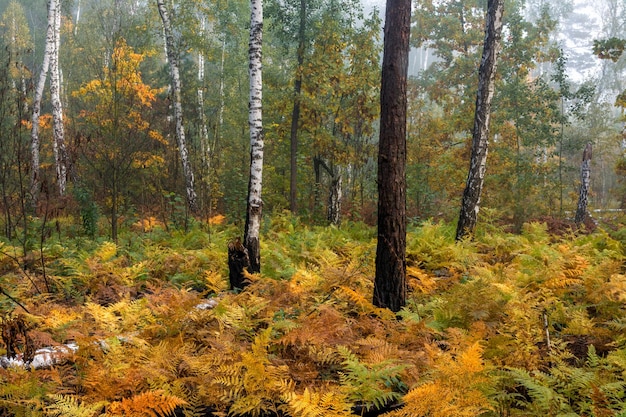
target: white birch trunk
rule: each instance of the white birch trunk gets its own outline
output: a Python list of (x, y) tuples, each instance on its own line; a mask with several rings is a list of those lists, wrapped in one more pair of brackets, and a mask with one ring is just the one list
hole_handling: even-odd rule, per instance
[[(198, 54), (198, 87), (197, 91), (198, 111), (200, 118), (200, 138), (201, 154), (202, 168), (201, 172), (204, 172), (202, 179), (204, 183), (209, 191), (209, 200), (208, 204), (209, 216), (210, 217), (211, 204), (210, 197), (210, 183), (209, 178), (211, 166), (211, 157), (210, 159), (211, 148), (209, 140), (209, 135), (205, 112), (204, 95), (205, 69), (205, 58), (204, 54), (201, 50)], [(206, 36), (206, 16), (201, 16), (201, 32), (202, 36)]]
[(31, 204), (34, 211), (37, 208), (40, 184), (40, 160), (39, 151), (40, 147), (39, 132), (39, 123), (42, 99), (50, 63), (50, 58), (53, 53), (55, 38), (54, 34), (56, 0), (49, 0), (48, 5), (48, 22), (46, 40), (42, 66), (35, 92), (31, 124), (31, 184), (30, 188), (31, 198)]
[(335, 173), (331, 179), (328, 202), (327, 213), (327, 219), (331, 224), (338, 225), (340, 224), (341, 220), (342, 187), (342, 176), (339, 169)]
[(486, 169), (486, 163), (488, 151), (488, 144), (489, 126), (491, 114), (491, 105), (495, 90), (495, 78), (497, 66), (497, 59), (500, 49), (503, 22), (504, 0), (488, 0), (488, 8), (483, 52), (479, 70), (479, 79), (472, 136), (472, 148), (470, 162), (470, 167), (463, 196), (459, 220), (457, 225), (456, 240), (460, 240), (469, 235), (473, 234), (479, 211), (482, 191)]
[(74, 28), (74, 36), (78, 35), (77, 34), (78, 26), (80, 20), (81, 14), (81, 0), (78, 0), (78, 2), (76, 8), (76, 12)]
[(174, 115), (176, 124), (176, 137), (184, 175), (186, 188), (188, 206), (193, 213), (198, 212), (197, 201), (197, 197), (194, 186), (194, 176), (189, 159), (184, 130), (181, 93), (181, 82), (179, 73), (178, 60), (176, 52), (174, 39), (168, 10), (165, 4), (164, 0), (157, 0), (158, 9), (162, 19), (165, 39), (165, 48), (170, 70), (172, 92), (173, 98)]
[(225, 108), (224, 99), (224, 94), (225, 82), (224, 78), (225, 58), (226, 40), (225, 36), (222, 42), (221, 64), (220, 67), (220, 77), (219, 100), (219, 106), (218, 129), (218, 135), (216, 135), (216, 141), (222, 129), (224, 118), (224, 106)]
[(61, 196), (65, 195), (66, 190), (67, 170), (67, 153), (65, 144), (63, 120), (63, 109), (60, 94), (61, 83), (59, 65), (60, 36), (61, 16), (60, 0), (50, 0), (57, 5), (54, 8), (54, 37), (53, 48), (50, 60), (50, 90), (53, 113), (53, 145), (56, 167), (57, 186)]
[(262, 208), (263, 203), (261, 199), (264, 144), (263, 139), (262, 112), (262, 41), (263, 19), (263, 5), (262, 0), (251, 0), (251, 17), (249, 51), (250, 96), (249, 101), (249, 120), (251, 155), (250, 173), (248, 193), (247, 216), (244, 244), (248, 252), (250, 261), (249, 272), (260, 272), (260, 260), (259, 237)]

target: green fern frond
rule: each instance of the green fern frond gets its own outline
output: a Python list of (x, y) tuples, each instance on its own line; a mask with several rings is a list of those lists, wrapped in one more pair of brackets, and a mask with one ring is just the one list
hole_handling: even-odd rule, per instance
[(389, 359), (379, 362), (366, 364), (361, 362), (357, 356), (345, 346), (339, 346), (337, 349), (339, 354), (343, 357), (342, 365), (344, 370), (340, 372), (340, 382), (345, 393), (350, 400), (363, 405), (366, 411), (375, 408), (382, 408), (386, 405), (399, 399), (402, 395), (397, 389), (402, 386), (400, 378), (400, 374), (408, 366), (393, 359)]

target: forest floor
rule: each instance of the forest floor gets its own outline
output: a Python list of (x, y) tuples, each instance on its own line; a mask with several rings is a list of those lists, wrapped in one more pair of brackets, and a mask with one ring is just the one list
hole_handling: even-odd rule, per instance
[[(286, 214), (266, 218), (261, 239), (262, 274), (249, 276), (250, 284), (242, 293), (228, 290), (227, 244), (240, 233), (233, 225), (218, 224), (193, 227), (187, 232), (167, 230), (154, 222), (140, 222), (141, 229), (122, 234), (118, 243), (76, 236), (51, 236), (41, 246), (24, 253), (23, 246), (8, 242), (0, 243), (0, 303), (4, 364), (0, 369), (0, 416), (290, 416), (294, 417), (372, 415), (399, 416), (626, 416), (626, 272), (624, 266), (624, 229), (597, 228), (591, 233), (549, 232), (547, 223), (527, 223), (520, 234), (505, 233), (498, 225), (483, 224), (472, 241), (454, 242), (454, 225), (428, 222), (410, 226), (407, 238), (407, 277), (410, 290), (406, 307), (397, 314), (372, 306), (376, 229), (360, 223), (346, 223), (339, 227), (314, 227)], [(23, 362), (8, 361), (15, 354)]]

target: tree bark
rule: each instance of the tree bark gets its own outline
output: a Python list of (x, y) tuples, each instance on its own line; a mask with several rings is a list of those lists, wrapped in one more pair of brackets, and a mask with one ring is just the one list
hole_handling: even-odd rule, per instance
[(341, 221), (341, 214), (342, 192), (342, 177), (340, 172), (335, 172), (333, 176), (331, 177), (327, 211), (327, 219), (330, 223), (335, 225), (339, 225)]
[(591, 170), (590, 168), (592, 156), (592, 143), (587, 143), (583, 153), (583, 158), (581, 168), (581, 182), (579, 192), (579, 196), (575, 218), (576, 227), (580, 228), (584, 222), (587, 215), (588, 194), (590, 186), (590, 176)]
[(46, 81), (50, 65), (50, 60), (53, 53), (55, 38), (54, 34), (55, 28), (56, 4), (56, 0), (48, 0), (48, 22), (45, 47), (42, 66), (35, 92), (32, 114), (31, 125), (31, 183), (30, 187), (31, 199), (31, 205), (33, 212), (36, 212), (38, 203), (40, 184), (40, 158), (39, 151), (40, 147), (39, 130), (39, 123), (42, 99)]
[(263, 21), (263, 5), (262, 0), (251, 0), (251, 14), (249, 52), (249, 68), (250, 84), (249, 107), (250, 152), (251, 158), (246, 221), (244, 237), (244, 245), (248, 252), (250, 264), (249, 273), (260, 273), (260, 242), (259, 237), (263, 202), (261, 197), (264, 148), (262, 118), (262, 43)]
[(488, 0), (488, 6), (483, 53), (479, 69), (479, 78), (472, 138), (472, 146), (469, 171), (462, 201), (461, 208), (456, 234), (457, 241), (473, 233), (476, 225), (485, 175), (488, 146), (489, 125), (491, 112), (491, 104), (494, 93), (497, 58), (499, 52), (503, 20), (503, 7), (504, 0)]
[(184, 129), (181, 92), (182, 88), (179, 72), (178, 58), (168, 10), (165, 4), (165, 0), (157, 0), (157, 4), (163, 24), (164, 31), (166, 52), (170, 69), (171, 85), (173, 100), (174, 114), (176, 125), (176, 137), (183, 170), (183, 174), (185, 179), (187, 202), (192, 213), (198, 213), (197, 197), (194, 185), (194, 175), (189, 158)]
[(300, 113), (300, 109), (302, 82), (302, 67), (304, 60), (306, 25), (306, 16), (307, 0), (300, 0), (300, 19), (298, 37), (297, 62), (296, 75), (294, 86), (294, 97), (290, 135), (290, 211), (295, 214), (297, 210), (297, 161), (298, 139), (298, 128)]
[(411, 0), (387, 0), (384, 36), (384, 49), (382, 69), (380, 131), (378, 165), (378, 237), (376, 257), (376, 267), (373, 300), (374, 305), (398, 311), (406, 304), (406, 126), (407, 96), (406, 92), (408, 65), (411, 5)]
[(242, 245), (240, 239), (238, 238), (228, 244), (228, 255), (229, 277), (230, 285), (231, 289), (235, 290), (239, 289), (240, 290), (245, 288), (248, 283), (246, 280), (244, 270), (250, 267), (250, 262), (247, 249)]
[[(211, 187), (209, 178), (211, 169), (211, 148), (209, 140), (209, 134), (205, 109), (204, 96), (205, 74), (205, 59), (204, 52), (198, 51), (198, 71), (197, 78), (198, 82), (197, 95), (197, 109), (200, 121), (199, 133), (199, 137), (201, 152), (201, 170), (200, 168), (201, 179), (206, 191), (205, 206), (207, 210), (208, 217), (210, 218), (212, 205), (211, 198)], [(200, 30), (203, 37), (206, 36), (206, 16), (201, 16), (201, 26)]]
[(59, 65), (60, 35), (61, 17), (60, 0), (51, 0), (51, 2), (56, 3), (54, 10), (54, 45), (50, 59), (50, 90), (53, 114), (53, 149), (55, 158), (57, 183), (58, 189), (61, 196), (65, 195), (66, 189), (68, 160), (65, 142), (63, 119), (63, 109), (60, 95), (61, 83)]

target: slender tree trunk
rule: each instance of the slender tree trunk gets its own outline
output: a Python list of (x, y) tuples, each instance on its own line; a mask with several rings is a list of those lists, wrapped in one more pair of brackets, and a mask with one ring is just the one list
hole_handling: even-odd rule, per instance
[(224, 118), (224, 109), (225, 105), (224, 100), (225, 78), (224, 72), (225, 66), (226, 37), (222, 41), (221, 61), (220, 66), (220, 78), (219, 97), (219, 101), (218, 122), (216, 126), (216, 133), (214, 141), (214, 149), (221, 135)]
[[(205, 202), (208, 209), (208, 214), (210, 218), (211, 204), (211, 190), (209, 178), (211, 167), (210, 165), (211, 161), (210, 156), (211, 148), (209, 142), (209, 134), (205, 112), (204, 95), (205, 73), (205, 58), (204, 54), (201, 50), (198, 54), (198, 69), (197, 78), (198, 82), (197, 95), (197, 102), (198, 112), (200, 119), (200, 135), (201, 159), (202, 164), (200, 169), (201, 175), (201, 180), (205, 186), (206, 194)], [(201, 18), (201, 32), (202, 36), (206, 36), (206, 19), (203, 15)]]
[(60, 95), (61, 83), (59, 65), (60, 35), (61, 15), (60, 0), (50, 0), (56, 3), (54, 18), (54, 47), (50, 59), (50, 90), (53, 113), (53, 147), (55, 159), (57, 183), (58, 189), (61, 196), (65, 195), (66, 190), (67, 172), (67, 153), (65, 143), (63, 119), (63, 109)]
[(263, 5), (262, 0), (251, 0), (251, 15), (249, 53), (250, 94), (249, 103), (249, 120), (251, 155), (247, 210), (247, 216), (244, 237), (244, 245), (248, 252), (250, 264), (248, 272), (255, 273), (260, 272), (260, 242), (259, 238), (262, 208), (263, 203), (261, 199), (264, 144), (263, 139), (262, 112), (262, 43), (263, 21)]
[(80, 20), (81, 14), (81, 0), (78, 0), (76, 7), (76, 11), (74, 27), (74, 36), (78, 35), (77, 34), (78, 26)]
[(407, 83), (411, 6), (411, 0), (387, 0), (384, 33), (384, 51), (382, 68), (380, 129), (378, 167), (378, 235), (373, 303), (377, 306), (399, 311), (406, 303), (406, 141)]
[(488, 148), (489, 125), (491, 110), (491, 104), (494, 92), (497, 57), (499, 52), (502, 28), (503, 4), (505, 0), (488, 0), (488, 8), (486, 22), (486, 31), (483, 52), (479, 70), (479, 79), (474, 122), (474, 126), (472, 134), (472, 147), (469, 172), (464, 192), (456, 234), (456, 240), (460, 240), (464, 237), (473, 233), (476, 225), (485, 173)]
[(327, 213), (327, 219), (330, 223), (335, 225), (339, 225), (341, 221), (341, 214), (342, 192), (342, 177), (340, 172), (335, 172), (331, 179), (328, 202)]
[(302, 84), (302, 67), (304, 60), (306, 29), (306, 18), (307, 0), (301, 0), (299, 31), (298, 37), (297, 62), (296, 76), (294, 86), (294, 97), (290, 135), (290, 211), (294, 214), (297, 210), (297, 161), (298, 139), (298, 128), (300, 113), (300, 103)]
[(165, 0), (157, 0), (158, 9), (162, 19), (165, 38), (165, 47), (169, 65), (174, 108), (174, 114), (176, 125), (176, 137), (183, 170), (183, 174), (185, 179), (186, 191), (188, 205), (192, 213), (198, 213), (197, 198), (194, 186), (194, 176), (189, 157), (186, 142), (184, 129), (181, 92), (182, 88), (179, 72), (178, 58), (168, 10), (165, 4)]
[(590, 168), (592, 156), (592, 143), (587, 143), (583, 153), (583, 158), (581, 168), (581, 183), (579, 191), (579, 197), (575, 219), (576, 226), (579, 227), (584, 223), (587, 213), (588, 194), (590, 186)]
[(116, 244), (118, 240), (118, 198), (119, 194), (118, 189), (118, 179), (117, 170), (114, 170), (113, 175), (112, 181), (111, 198), (111, 238)]
[(50, 65), (50, 60), (53, 53), (55, 38), (54, 34), (56, 10), (56, 0), (48, 0), (48, 21), (46, 41), (42, 66), (35, 92), (31, 123), (31, 184), (30, 188), (31, 200), (31, 206), (34, 213), (37, 209), (40, 184), (40, 158), (39, 151), (40, 147), (39, 132), (39, 122), (41, 107), (41, 102)]

